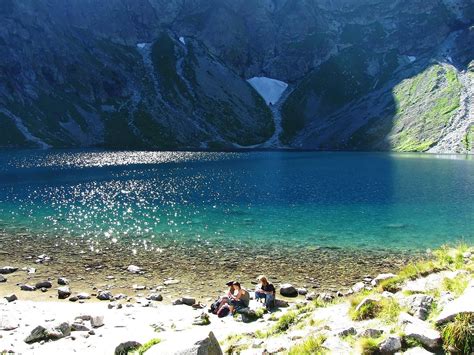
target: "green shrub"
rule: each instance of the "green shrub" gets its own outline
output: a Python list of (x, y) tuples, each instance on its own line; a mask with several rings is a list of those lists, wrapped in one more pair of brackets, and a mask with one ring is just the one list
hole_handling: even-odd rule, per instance
[(451, 279), (449, 278), (444, 278), (442, 282), (441, 287), (443, 291), (449, 291), (457, 297), (461, 295), (464, 291), (468, 285), (470, 279), (467, 275), (463, 274), (460, 274), (455, 277)]
[(380, 354), (379, 347), (379, 345), (381, 341), (381, 339), (368, 338), (364, 337), (359, 339), (357, 346), (359, 350), (359, 353), (363, 355), (373, 355)]
[(141, 346), (141, 347), (137, 349), (136, 354), (141, 355), (145, 354), (150, 348), (157, 344), (161, 342), (162, 341), (158, 338), (154, 338)]
[(351, 306), (350, 315), (352, 320), (358, 321), (376, 318), (380, 318), (382, 320), (387, 323), (391, 323), (396, 321), (401, 311), (401, 308), (399, 304), (395, 299), (391, 298), (383, 298), (377, 301), (369, 302), (361, 306), (356, 312), (357, 305), (362, 301), (359, 296), (351, 300)]
[(446, 351), (449, 352), (464, 354), (470, 354), (474, 349), (474, 313), (466, 313), (457, 315), (454, 321), (448, 324), (443, 328), (442, 332), (443, 346)]
[(324, 341), (326, 339), (322, 336), (316, 337), (312, 336), (308, 338), (303, 342), (298, 344), (290, 348), (287, 355), (313, 355), (324, 354), (328, 352), (321, 346)]
[(297, 318), (297, 313), (293, 311), (289, 311), (279, 318), (279, 319), (276, 324), (272, 327), (271, 332), (273, 334), (283, 332), (287, 330), (296, 322)]

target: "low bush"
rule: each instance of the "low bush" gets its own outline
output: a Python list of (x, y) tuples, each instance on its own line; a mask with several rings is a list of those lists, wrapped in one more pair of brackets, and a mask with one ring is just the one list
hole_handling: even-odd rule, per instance
[(360, 338), (357, 344), (358, 349), (360, 354), (365, 355), (375, 355), (380, 354), (379, 345), (381, 341), (381, 339), (377, 338), (371, 338), (363, 337), (361, 338)]
[(474, 350), (474, 313), (466, 313), (457, 315), (453, 322), (447, 324), (442, 330), (443, 348), (448, 352), (464, 354), (471, 354)]

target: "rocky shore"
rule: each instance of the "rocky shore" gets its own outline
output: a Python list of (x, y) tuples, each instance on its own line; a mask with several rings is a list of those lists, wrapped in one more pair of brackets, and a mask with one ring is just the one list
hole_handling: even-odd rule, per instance
[[(461, 246), (457, 248), (443, 248), (434, 252), (425, 260), (409, 264), (397, 272), (366, 276), (349, 287), (326, 291), (280, 283), (278, 289), (279, 307), (269, 314), (264, 311), (261, 304), (252, 300), (249, 308), (234, 316), (220, 318), (208, 313), (205, 308), (213, 298), (204, 299), (182, 293), (179, 297), (164, 299), (159, 288), (149, 288), (136, 284), (132, 296), (98, 288), (89, 293), (71, 288), (70, 281), (64, 277), (8, 286), (15, 274), (34, 274), (34, 270), (23, 270), (15, 266), (0, 266), (0, 353), (47, 354), (62, 353), (126, 354), (135, 352), (141, 354), (205, 353), (210, 354), (231, 353), (254, 354), (312, 354), (323, 353), (346, 354), (392, 354), (396, 353), (423, 354), (441, 352), (470, 353), (474, 344), (473, 328), (474, 324), (474, 247)], [(144, 272), (138, 265), (129, 265), (124, 272), (134, 276)], [(167, 279), (162, 282), (170, 287), (180, 281), (176, 279)], [(42, 255), (36, 261), (47, 262), (48, 255)]]

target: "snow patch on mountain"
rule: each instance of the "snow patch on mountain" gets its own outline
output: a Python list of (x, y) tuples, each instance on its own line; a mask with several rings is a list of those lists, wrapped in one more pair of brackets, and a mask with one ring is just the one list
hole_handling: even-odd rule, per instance
[(267, 105), (274, 104), (278, 102), (280, 98), (287, 88), (288, 84), (282, 81), (266, 77), (254, 77), (247, 80), (247, 81), (264, 99)]
[(139, 49), (143, 49), (149, 44), (147, 43), (138, 43), (137, 46)]
[(180, 36), (182, 37), (179, 37), (179, 41), (184, 45), (186, 45), (186, 41), (185, 41), (184, 37)]

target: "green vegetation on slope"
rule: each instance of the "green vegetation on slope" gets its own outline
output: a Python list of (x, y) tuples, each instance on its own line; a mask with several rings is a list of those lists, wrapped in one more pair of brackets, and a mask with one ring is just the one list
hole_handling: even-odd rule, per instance
[(465, 149), (469, 152), (473, 150), (474, 150), (474, 125), (470, 125), (464, 137), (463, 142)]
[(393, 89), (393, 94), (396, 104), (396, 111), (390, 140), (394, 151), (426, 151), (437, 142), (442, 131), (446, 126), (459, 107), (461, 86), (454, 68), (436, 64), (414, 77), (404, 80)]

